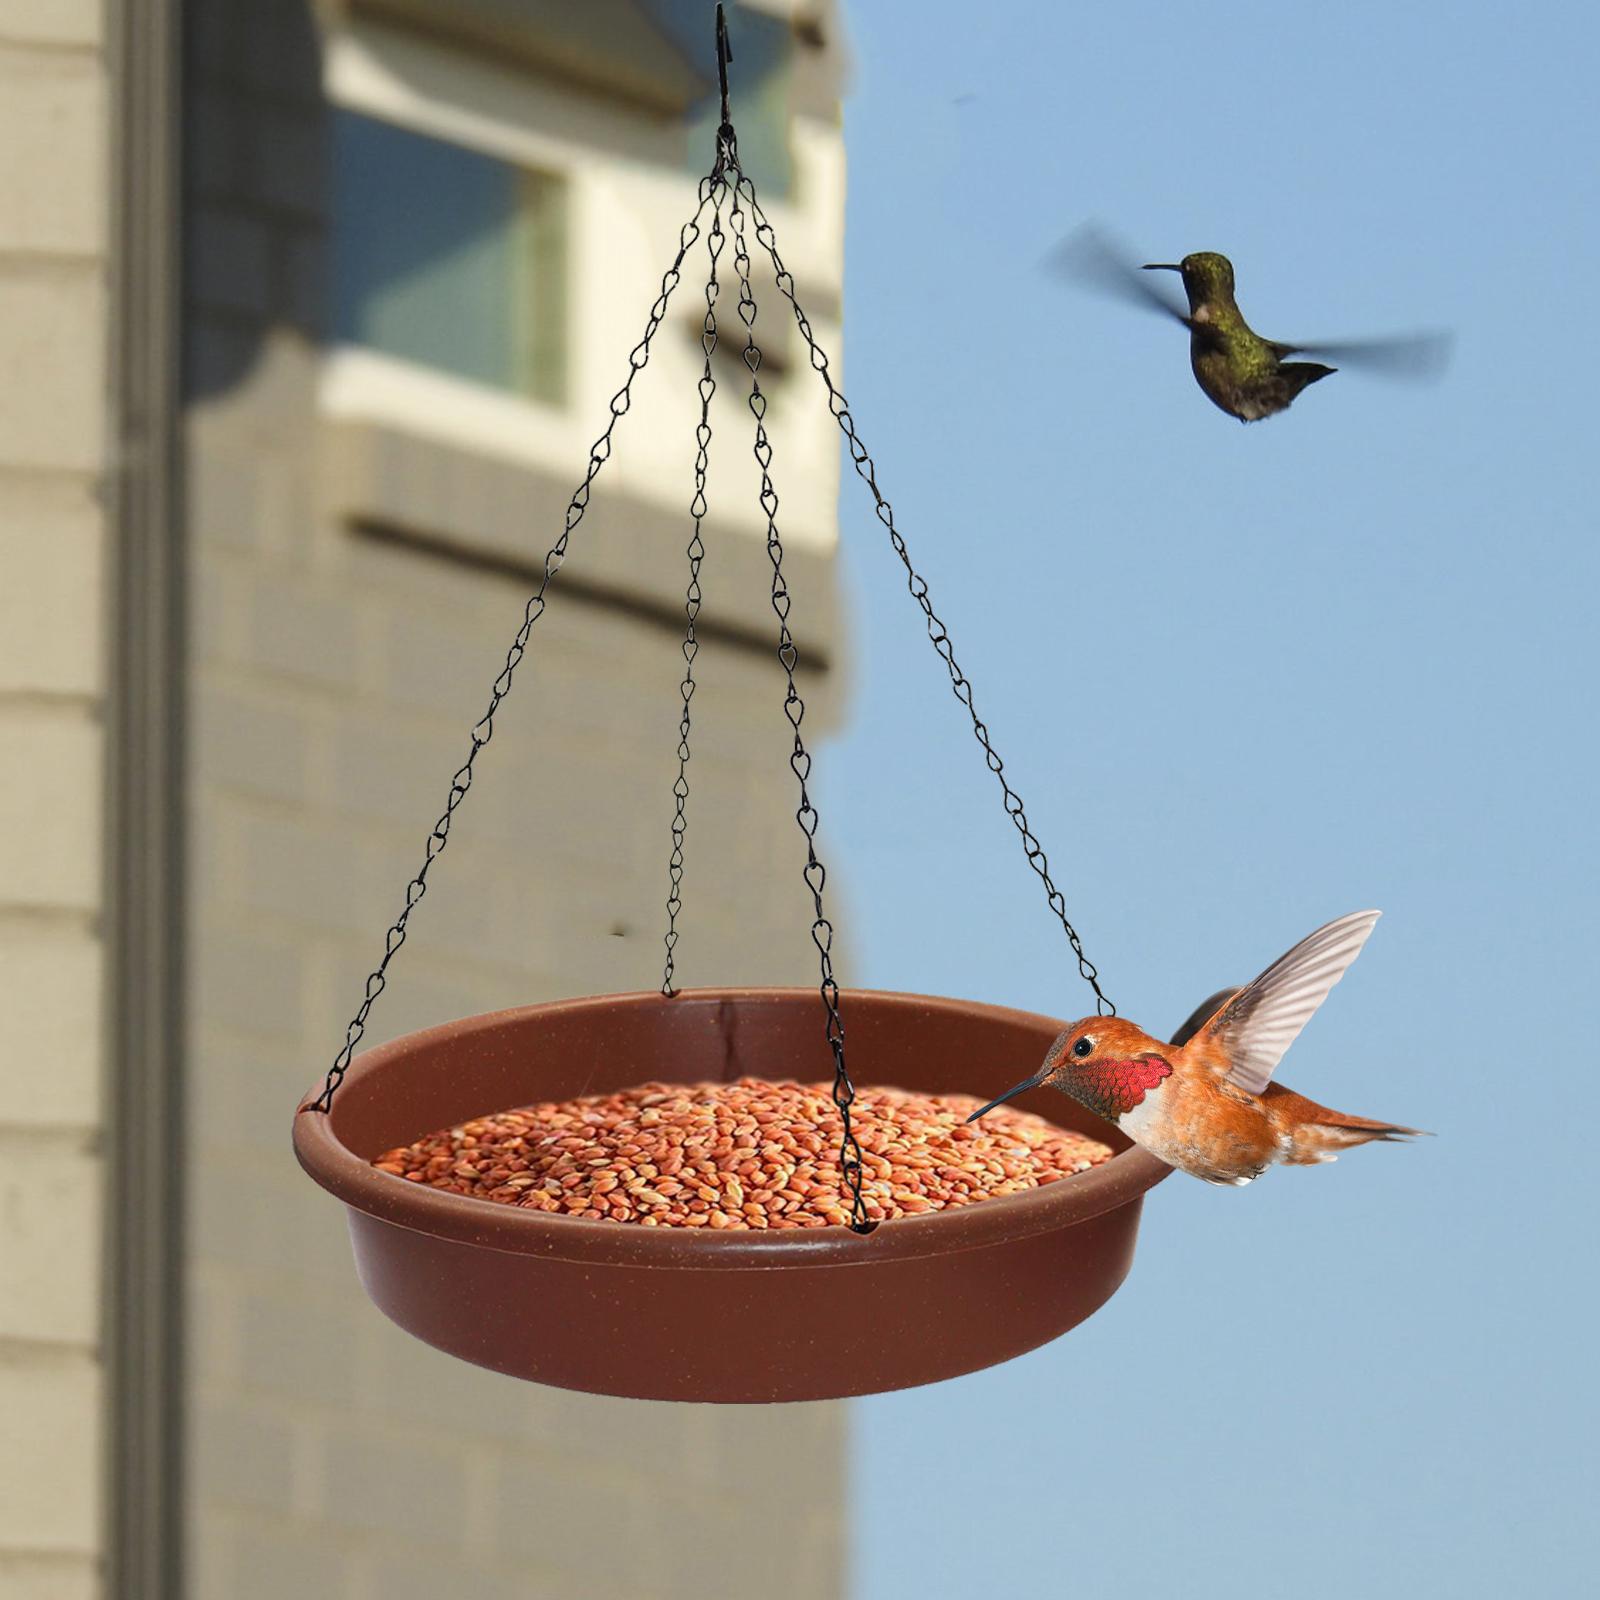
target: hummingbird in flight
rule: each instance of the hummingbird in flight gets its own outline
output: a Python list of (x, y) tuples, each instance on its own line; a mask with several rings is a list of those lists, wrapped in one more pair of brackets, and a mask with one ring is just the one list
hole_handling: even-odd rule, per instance
[[(1284, 411), (1306, 387), (1340, 369), (1316, 360), (1290, 360), (1296, 356), (1321, 356), (1392, 377), (1431, 377), (1441, 371), (1448, 357), (1449, 337), (1438, 333), (1362, 341), (1287, 343), (1262, 338), (1250, 327), (1236, 303), (1234, 270), (1228, 258), (1213, 251), (1191, 253), (1176, 263), (1147, 263), (1140, 269), (1098, 229), (1086, 225), (1059, 246), (1051, 259), (1053, 270), (1088, 287), (1123, 298), (1175, 320), (1189, 330), (1192, 369), (1199, 387), (1221, 410), (1247, 423)], [(1179, 272), (1188, 301), (1187, 312), (1140, 272)]]
[(1048, 1085), (1081, 1103), (1168, 1164), (1217, 1185), (1246, 1185), (1275, 1163), (1302, 1165), (1333, 1161), (1341, 1151), (1367, 1142), (1420, 1136), (1420, 1130), (1329, 1109), (1271, 1080), (1284, 1054), (1363, 947), (1381, 913), (1362, 910), (1316, 929), (1242, 989), (1230, 991), (1180, 1046), (1167, 1045), (1122, 1018), (1093, 1016), (1072, 1024), (1055, 1039), (1040, 1070), (973, 1114), (969, 1122), (1025, 1090)]

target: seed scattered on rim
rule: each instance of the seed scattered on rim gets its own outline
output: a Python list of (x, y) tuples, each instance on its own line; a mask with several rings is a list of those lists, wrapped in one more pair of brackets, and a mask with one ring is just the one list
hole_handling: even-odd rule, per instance
[[(830, 1085), (746, 1080), (677, 1086), (655, 1083), (615, 1093), (516, 1108), (436, 1132), (376, 1159), (376, 1170), (453, 1193), (546, 1212), (654, 1226), (775, 1229), (840, 1225), (846, 1221)], [(1010, 1107), (997, 1108), (975, 1125), (964, 1120), (981, 1102), (966, 1095), (931, 1096), (884, 1088), (858, 1089), (851, 1119), (863, 1153), (863, 1193), (869, 1218), (878, 1221), (933, 1212), (1039, 1187), (1097, 1166), (1113, 1154), (1109, 1146)]]

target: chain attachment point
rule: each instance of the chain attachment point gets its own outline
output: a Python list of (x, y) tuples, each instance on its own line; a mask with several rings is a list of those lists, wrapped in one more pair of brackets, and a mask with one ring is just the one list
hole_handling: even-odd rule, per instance
[(720, 99), (720, 120), (716, 138), (717, 146), (715, 162), (711, 174), (712, 178), (720, 178), (729, 167), (738, 168), (738, 160), (735, 131), (731, 120), (728, 67), (733, 58), (728, 33), (724, 6), (720, 2), (716, 8), (716, 44)]

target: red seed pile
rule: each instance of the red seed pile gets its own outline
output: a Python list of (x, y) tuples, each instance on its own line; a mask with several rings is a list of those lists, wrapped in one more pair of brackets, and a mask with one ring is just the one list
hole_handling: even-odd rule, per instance
[[(839, 1163), (839, 1117), (827, 1085), (745, 1079), (730, 1083), (646, 1086), (621, 1092), (510, 1110), (445, 1129), (377, 1158), (373, 1166), (396, 1177), (467, 1196), (559, 1214), (653, 1226), (769, 1229), (842, 1225), (848, 1222)], [(981, 1102), (965, 1095), (927, 1096), (881, 1087), (859, 1090), (851, 1116), (863, 1153), (865, 1209), (874, 1221), (923, 1214), (1040, 1187), (1108, 1160), (1111, 1148), (1029, 1114), (1001, 1107), (974, 1125), (964, 1120)]]

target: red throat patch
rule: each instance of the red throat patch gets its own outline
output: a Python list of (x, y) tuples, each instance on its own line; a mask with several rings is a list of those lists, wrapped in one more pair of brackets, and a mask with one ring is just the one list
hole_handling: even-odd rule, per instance
[(1132, 1058), (1092, 1061), (1072, 1068), (1067, 1081), (1070, 1093), (1098, 1114), (1109, 1119), (1118, 1118), (1140, 1105), (1148, 1091), (1155, 1088), (1171, 1075), (1173, 1069), (1166, 1060), (1152, 1053), (1146, 1053)]

